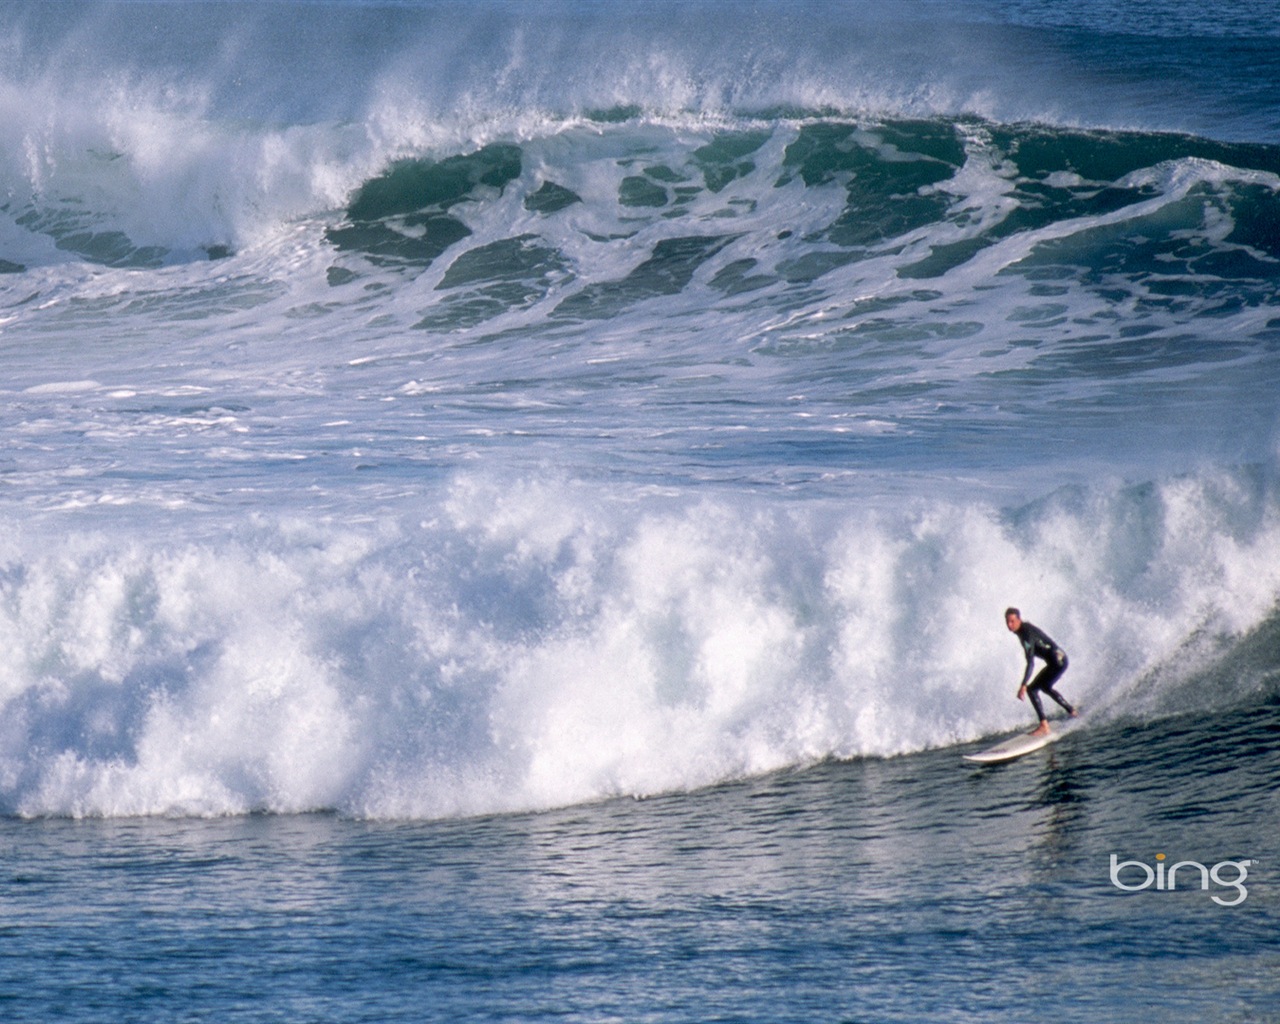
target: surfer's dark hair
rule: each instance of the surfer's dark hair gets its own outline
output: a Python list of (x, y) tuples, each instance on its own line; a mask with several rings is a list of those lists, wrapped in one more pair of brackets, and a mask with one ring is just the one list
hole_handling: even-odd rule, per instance
[(1017, 616), (1020, 620), (1022, 616), (1019, 609), (1011, 606), (1005, 610), (1005, 619), (1012, 615)]

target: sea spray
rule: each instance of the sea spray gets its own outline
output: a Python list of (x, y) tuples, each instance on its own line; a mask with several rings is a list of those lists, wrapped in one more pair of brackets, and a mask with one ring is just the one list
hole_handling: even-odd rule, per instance
[(971, 739), (1026, 720), (1013, 697), (1021, 656), (1001, 630), (1002, 606), (1016, 600), (1069, 648), (1073, 666), (1064, 686), (1099, 718), (1229, 706), (1275, 678), (1272, 664), (1213, 693), (1186, 692), (1185, 644), (1206, 630), (1219, 638), (1200, 671), (1271, 621), (1280, 589), (1277, 508), (1257, 475), (1242, 473), (1057, 497), (1010, 515), (988, 506), (918, 501), (897, 512), (853, 513), (832, 503), (684, 500), (469, 475), (456, 478), (429, 519), (376, 526), (264, 521), (219, 541), (143, 545), (102, 535), (70, 537), (53, 552), (32, 535), (10, 540), (1, 588), (5, 645), (3, 771), (5, 807), (24, 814), (230, 813), (324, 809), (371, 816), (436, 816), (553, 806), (606, 796), (686, 789), (830, 757), (893, 755)]

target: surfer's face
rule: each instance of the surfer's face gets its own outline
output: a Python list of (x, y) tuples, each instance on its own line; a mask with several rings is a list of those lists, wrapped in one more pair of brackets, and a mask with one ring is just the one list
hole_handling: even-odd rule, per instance
[(1021, 627), (1021, 620), (1019, 616), (1014, 614), (1010, 614), (1006, 616), (1006, 624), (1009, 631), (1015, 632)]

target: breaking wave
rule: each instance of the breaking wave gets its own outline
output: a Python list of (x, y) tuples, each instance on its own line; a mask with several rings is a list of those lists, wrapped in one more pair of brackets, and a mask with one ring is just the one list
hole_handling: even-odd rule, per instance
[(84, 535), (50, 547), (27, 535), (9, 539), (0, 580), (0, 628), (6, 649), (0, 734), (0, 808), (25, 815), (219, 814), (321, 810), (378, 817), (477, 814), (692, 788), (819, 759), (894, 755), (958, 743), (1022, 724), (1029, 712), (1014, 700), (1021, 653), (1003, 632), (1002, 608), (1014, 601), (1069, 649), (1073, 666), (1063, 686), (1098, 721), (1230, 708), (1274, 692), (1280, 680), (1274, 636), (1280, 625), (1280, 506), (1265, 473), (1253, 470), (1092, 492), (1070, 489), (1017, 512), (925, 502), (891, 512), (851, 513), (837, 504), (778, 506), (711, 495), (682, 501), (545, 483), (460, 476), (425, 520), (359, 529), (337, 523), (259, 521), (223, 544), (112, 544)]

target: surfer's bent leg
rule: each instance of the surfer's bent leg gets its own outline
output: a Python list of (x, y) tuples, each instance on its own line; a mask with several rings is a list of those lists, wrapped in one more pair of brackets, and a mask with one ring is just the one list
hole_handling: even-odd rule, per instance
[(1054, 689), (1054, 684), (1064, 673), (1068, 665), (1068, 660), (1064, 652), (1058, 662), (1046, 664), (1028, 687), (1028, 694), (1040, 720), (1046, 721), (1039, 693), (1044, 692), (1070, 714), (1074, 714), (1074, 707)]
[(1035, 710), (1039, 720), (1043, 723), (1047, 721), (1041, 702), (1039, 686), (1039, 679), (1037, 679), (1027, 688), (1027, 694)]

